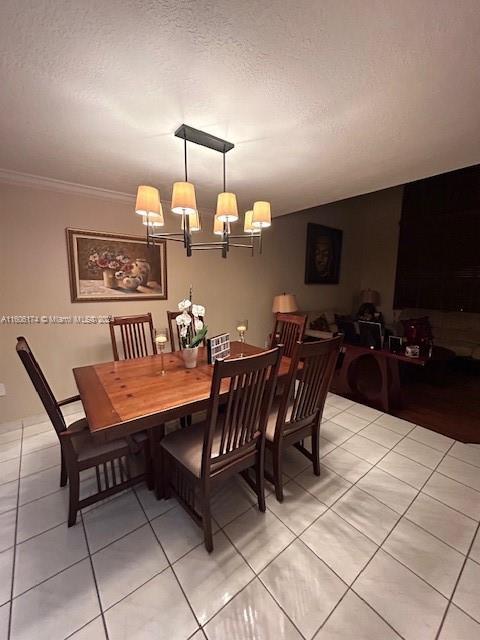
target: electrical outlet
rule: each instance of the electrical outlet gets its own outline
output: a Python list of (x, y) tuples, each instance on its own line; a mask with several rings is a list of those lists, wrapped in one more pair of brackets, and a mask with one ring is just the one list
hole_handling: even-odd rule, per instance
[(6, 389), (5, 384), (1, 383), (0, 384), (0, 397), (6, 395)]

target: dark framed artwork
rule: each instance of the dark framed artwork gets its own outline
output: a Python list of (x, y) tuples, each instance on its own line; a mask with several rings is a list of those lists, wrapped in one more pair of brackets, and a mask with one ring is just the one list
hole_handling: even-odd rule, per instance
[(313, 223), (307, 223), (307, 230), (306, 254), (305, 273), (305, 284), (338, 284), (339, 280), (343, 232), (340, 230)]
[(154, 246), (148, 246), (145, 237), (125, 235), (113, 233), (88, 231), (66, 228), (71, 297), (72, 302), (144, 300), (156, 299), (163, 300), (167, 299), (167, 280), (166, 241), (156, 241)]

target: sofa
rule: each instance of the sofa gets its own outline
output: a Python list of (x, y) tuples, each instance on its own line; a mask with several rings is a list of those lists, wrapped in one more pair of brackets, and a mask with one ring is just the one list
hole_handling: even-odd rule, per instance
[[(480, 361), (480, 313), (450, 312), (436, 310), (407, 308), (400, 311), (399, 320), (405, 320), (427, 316), (432, 327), (433, 341), (435, 345), (447, 348), (454, 352), (459, 357), (463, 357), (472, 358)], [(400, 326), (396, 330), (401, 331)]]
[(303, 311), (302, 313), (307, 314), (307, 320), (305, 334), (306, 337), (317, 339), (327, 339), (333, 337), (338, 330), (338, 328), (335, 322), (335, 315), (346, 315), (345, 311), (328, 309), (330, 310), (321, 310)]

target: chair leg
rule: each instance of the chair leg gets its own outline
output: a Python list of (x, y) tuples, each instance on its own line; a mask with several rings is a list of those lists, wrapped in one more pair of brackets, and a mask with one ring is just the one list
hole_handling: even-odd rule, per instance
[(279, 446), (273, 450), (273, 467), (274, 479), (275, 491), (276, 497), (279, 502), (283, 502), (283, 489), (282, 466), (282, 448), (283, 447)]
[(152, 448), (152, 444), (148, 439), (144, 445), (145, 469), (146, 481), (147, 487), (150, 491), (154, 489), (155, 485), (154, 476), (154, 469), (152, 456), (153, 452), (154, 442)]
[(67, 482), (67, 471), (63, 453), (62, 451), (61, 456), (61, 465), (60, 482), (60, 486), (62, 487), (66, 486)]
[(76, 524), (77, 515), (79, 502), (79, 472), (75, 471), (74, 473), (69, 475), (69, 505), (68, 528)]
[(212, 526), (210, 504), (209, 496), (205, 495), (203, 496), (202, 515), (202, 519), (204, 534), (204, 542), (207, 552), (211, 553), (213, 550), (213, 545)]
[(319, 433), (319, 427), (313, 429), (311, 440), (312, 442), (312, 448), (313, 470), (315, 475), (320, 477), (320, 453), (319, 446), (320, 448)]
[(157, 457), (157, 463), (160, 467), (160, 472), (158, 475), (159, 479), (161, 477), (163, 497), (165, 499), (170, 499), (171, 495), (170, 484), (170, 473), (169, 456), (160, 447)]
[(255, 466), (256, 480), (256, 484), (258, 503), (259, 510), (262, 512), (266, 512), (265, 495), (265, 482), (264, 473), (265, 451), (258, 453), (256, 462)]

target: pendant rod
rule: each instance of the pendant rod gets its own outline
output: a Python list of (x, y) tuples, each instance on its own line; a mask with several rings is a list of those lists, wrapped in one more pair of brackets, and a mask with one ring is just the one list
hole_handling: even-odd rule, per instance
[(188, 182), (188, 178), (187, 159), (187, 141), (186, 136), (185, 134), (184, 141), (184, 160), (185, 178), (185, 182)]

